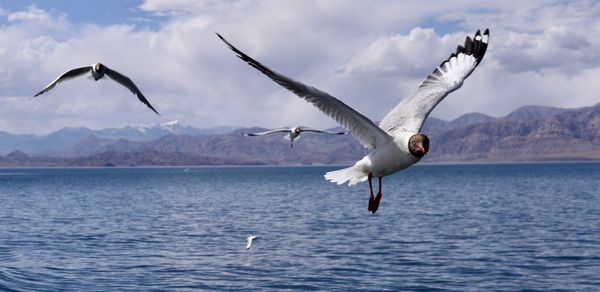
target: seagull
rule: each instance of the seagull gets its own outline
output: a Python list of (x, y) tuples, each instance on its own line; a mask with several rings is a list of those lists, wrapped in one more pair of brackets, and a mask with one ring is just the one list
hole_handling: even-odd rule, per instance
[[(357, 111), (336, 98), (323, 91), (294, 80), (270, 69), (242, 52), (217, 33), (218, 37), (241, 59), (274, 81), (313, 105), (347, 129), (370, 152), (351, 167), (329, 172), (324, 175), (325, 179), (340, 185), (347, 181), (350, 186), (368, 180), (370, 191), (368, 210), (374, 214), (378, 209), (382, 194), (382, 178), (415, 164), (428, 152), (430, 144), (429, 138), (420, 131), (426, 119), (434, 108), (450, 93), (461, 87), (465, 79), (471, 74), (481, 61), (487, 49), (489, 38), (489, 31), (487, 28), (482, 35), (478, 29), (473, 39), (467, 36), (463, 46), (459, 45), (455, 51), (426, 77), (413, 95), (404, 99), (386, 115), (378, 125)], [(372, 183), (373, 176), (379, 178), (379, 190), (375, 198)]]
[(246, 250), (250, 249), (251, 246), (254, 239), (255, 240), (262, 239), (261, 237), (257, 236), (249, 236), (248, 238), (247, 236), (246, 243)]
[(255, 133), (243, 133), (244, 136), (260, 136), (267, 135), (275, 133), (284, 132), (288, 134), (283, 137), (291, 142), (290, 147), (293, 147), (293, 141), (298, 138), (302, 132), (310, 132), (323, 134), (340, 135), (346, 134), (346, 132), (334, 132), (314, 129), (309, 127), (297, 126), (299, 127), (287, 128), (283, 128), (275, 129), (263, 132)]
[(105, 77), (105, 75), (127, 88), (135, 95), (137, 95), (138, 99), (157, 114), (159, 114), (141, 92), (130, 78), (100, 63), (97, 63), (89, 66), (72, 69), (64, 73), (49, 84), (33, 97), (36, 97), (52, 89), (59, 83), (85, 74), (91, 71), (91, 77), (96, 81)]

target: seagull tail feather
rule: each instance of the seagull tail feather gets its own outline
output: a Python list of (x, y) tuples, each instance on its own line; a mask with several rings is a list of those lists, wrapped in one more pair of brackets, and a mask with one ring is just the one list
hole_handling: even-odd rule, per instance
[(328, 172), (324, 175), (325, 179), (331, 182), (339, 185), (344, 184), (347, 180), (350, 187), (351, 186), (364, 181), (368, 179), (368, 174), (362, 171), (355, 165), (350, 167), (334, 171)]

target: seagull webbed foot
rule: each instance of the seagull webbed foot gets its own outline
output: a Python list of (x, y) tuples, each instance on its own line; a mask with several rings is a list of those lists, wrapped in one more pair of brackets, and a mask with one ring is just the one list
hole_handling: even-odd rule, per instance
[(369, 210), (374, 214), (378, 209), (382, 195), (380, 191), (374, 199), (372, 196), (369, 205)]
[(368, 210), (374, 214), (376, 211), (376, 207), (374, 206), (375, 202), (375, 198), (373, 194), (371, 194), (369, 199)]

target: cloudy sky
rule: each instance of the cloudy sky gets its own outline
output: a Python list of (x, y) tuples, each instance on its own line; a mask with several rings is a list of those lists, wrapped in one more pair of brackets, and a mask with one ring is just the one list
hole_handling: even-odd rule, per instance
[[(503, 116), (520, 106), (533, 104), (560, 107), (582, 107), (600, 103), (600, 4), (596, 1), (370, 1), (355, 0), (275, 1), (234, 0), (230, 1), (168, 0), (91, 1), (47, 0), (39, 1), (0, 1), (0, 131), (43, 134), (63, 127), (87, 127), (95, 129), (139, 124), (148, 125), (178, 120), (185, 124), (203, 128), (222, 125), (272, 127), (302, 125), (321, 127), (336, 126), (335, 122), (241, 61), (219, 41), (213, 32), (219, 32), (240, 49), (279, 72), (328, 92), (374, 120), (379, 120), (404, 97), (413, 93), (419, 83), (469, 35), (480, 29), (491, 28), (490, 46), (483, 62), (459, 90), (452, 94), (436, 108), (432, 115), (439, 118), (451, 119), (470, 112), (480, 112), (494, 116)], [(111, 81), (94, 82), (82, 77), (60, 84), (51, 91), (35, 99), (29, 99), (54, 78), (71, 68), (89, 65), (99, 61), (130, 76), (162, 115), (157, 117), (124, 88)]]

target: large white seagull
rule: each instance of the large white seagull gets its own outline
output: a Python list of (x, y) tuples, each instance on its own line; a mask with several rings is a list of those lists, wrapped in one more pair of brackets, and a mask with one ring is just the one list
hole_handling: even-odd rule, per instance
[[(339, 185), (347, 182), (351, 185), (368, 180), (370, 189), (369, 211), (373, 213), (377, 211), (382, 195), (382, 177), (389, 175), (415, 164), (429, 151), (429, 138), (420, 131), (425, 120), (434, 108), (450, 93), (461, 87), (464, 81), (474, 70), (481, 61), (487, 49), (489, 38), (489, 32), (487, 28), (483, 34), (478, 30), (473, 39), (467, 35), (464, 45), (460, 46), (427, 77), (412, 96), (404, 99), (386, 115), (378, 127), (374, 122), (336, 98), (323, 91), (291, 79), (272, 70), (253, 59), (235, 47), (217, 33), (218, 37), (245, 62), (263, 73), (280, 85), (286, 88), (313, 105), (344, 127), (365, 147), (371, 151), (367, 155), (350, 167), (326, 173), (324, 178)], [(379, 177), (379, 190), (376, 197), (373, 192), (372, 177)]]

